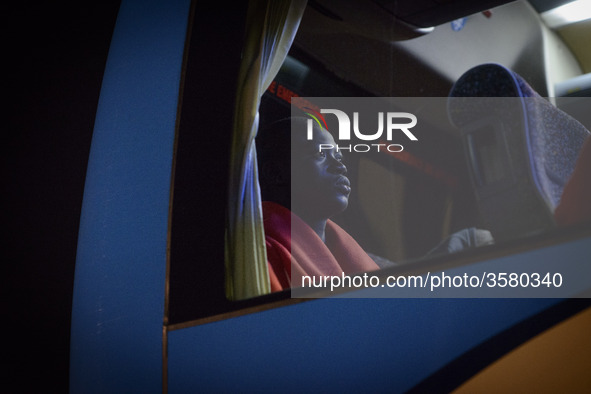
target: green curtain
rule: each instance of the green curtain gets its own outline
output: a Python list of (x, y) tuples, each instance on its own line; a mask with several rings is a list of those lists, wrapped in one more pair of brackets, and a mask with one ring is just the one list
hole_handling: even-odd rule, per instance
[(254, 140), (258, 131), (259, 117), (258, 111), (261, 97), (275, 77), (285, 59), (296, 33), (306, 5), (306, 0), (251, 0), (248, 7), (245, 44), (242, 56), (232, 139), (226, 237), (226, 294), (230, 300), (239, 300), (269, 293), (270, 287), (262, 219), (262, 211), (257, 169), (256, 151)]

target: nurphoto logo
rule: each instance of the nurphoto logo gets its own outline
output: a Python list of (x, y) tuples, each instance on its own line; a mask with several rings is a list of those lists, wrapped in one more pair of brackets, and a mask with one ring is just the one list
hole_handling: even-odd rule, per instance
[[(363, 141), (374, 141), (383, 140), (383, 135), (385, 131), (385, 139), (390, 142), (394, 136), (401, 132), (411, 141), (418, 141), (418, 138), (409, 130), (417, 125), (417, 119), (415, 115), (407, 112), (377, 112), (377, 131), (368, 133), (368, 130), (361, 131), (359, 124), (359, 112), (353, 112), (353, 121), (351, 122), (350, 117), (343, 111), (336, 109), (320, 109), (320, 113), (306, 106), (306, 113), (310, 118), (307, 123), (307, 139), (312, 141), (314, 122), (316, 122), (320, 128), (328, 131), (327, 122), (322, 114), (331, 114), (335, 116), (338, 123), (338, 134), (335, 136), (339, 142), (344, 141), (350, 141), (352, 136), (351, 130), (356, 138)], [(359, 152), (368, 152), (375, 149), (379, 152), (382, 149), (392, 152), (401, 152), (404, 148), (399, 144), (373, 143), (371, 144), (353, 144), (345, 145), (319, 144), (319, 151), (332, 149)]]

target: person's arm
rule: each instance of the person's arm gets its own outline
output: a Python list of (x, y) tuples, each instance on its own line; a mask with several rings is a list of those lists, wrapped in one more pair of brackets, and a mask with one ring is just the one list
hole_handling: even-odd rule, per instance
[(399, 264), (385, 258), (381, 256), (368, 252), (366, 252), (371, 259), (378, 265), (380, 269), (386, 268), (399, 265)]

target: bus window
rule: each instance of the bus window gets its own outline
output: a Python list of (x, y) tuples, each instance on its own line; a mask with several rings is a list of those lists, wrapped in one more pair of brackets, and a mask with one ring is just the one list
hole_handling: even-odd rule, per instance
[[(458, 81), (483, 64), (495, 65), (521, 93), (529, 88), (541, 100), (565, 110), (559, 114), (562, 120), (581, 116), (580, 105), (555, 96), (557, 83), (582, 75), (585, 68), (565, 43), (565, 36), (541, 23), (537, 2), (490, 2), (477, 9), (463, 1), (458, 9), (444, 4), (432, 9), (391, 8), (386, 2), (357, 3), (309, 2), (286, 60), (262, 96), (259, 108), (259, 130), (267, 130), (283, 120), (298, 118), (304, 130), (329, 130), (332, 140), (323, 140), (325, 152), (317, 145), (319, 154), (345, 160), (347, 182), (340, 187), (347, 192), (347, 208), (329, 218), (371, 258), (381, 279), (390, 274), (426, 273), (442, 267), (455, 267), (587, 235), (588, 222), (567, 228), (556, 227), (553, 217), (559, 198), (548, 208), (546, 197), (521, 197), (520, 206), (510, 194), (504, 201), (501, 215), (499, 192), (514, 192), (529, 183), (544, 190), (545, 182), (519, 171), (531, 164), (523, 149), (531, 146), (530, 137), (508, 134), (508, 124), (488, 119), (492, 111), (489, 102), (473, 99), (483, 108), (474, 121), (462, 122), (450, 114), (450, 96), (469, 97), (467, 83), (461, 93)], [(236, 301), (226, 297), (224, 263), (228, 187), (226, 175), (229, 171), (232, 118), (244, 30), (228, 31), (218, 28), (232, 47), (224, 52), (197, 39), (189, 40), (176, 158), (169, 275), (168, 319), (172, 325), (215, 319), (300, 301), (291, 297), (293, 267), (269, 268), (282, 284), (271, 293)], [(589, 119), (577, 119), (578, 140), (568, 173), (543, 168), (547, 182), (566, 184), (588, 131)], [(545, 222), (506, 231), (511, 221), (520, 221), (535, 204), (548, 212)], [(203, 14), (194, 16), (192, 38), (213, 28)], [(193, 105), (205, 85), (211, 87), (211, 107), (200, 109)], [(342, 125), (337, 108), (349, 119), (350, 137), (340, 134)], [(206, 51), (220, 57), (220, 63), (204, 64), (198, 60)], [(503, 101), (528, 106), (533, 96), (514, 96)], [(374, 110), (372, 121), (355, 104)], [(401, 116), (412, 125), (412, 132), (399, 125)], [(505, 95), (497, 89), (480, 95), (496, 97)], [(385, 140), (370, 140), (368, 136), (377, 130)], [(245, 25), (240, 16), (232, 24)], [(323, 234), (313, 231), (324, 242)]]

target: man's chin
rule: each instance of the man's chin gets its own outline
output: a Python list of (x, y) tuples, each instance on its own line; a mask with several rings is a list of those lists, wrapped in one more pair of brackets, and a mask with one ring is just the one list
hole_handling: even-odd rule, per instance
[(348, 197), (343, 196), (338, 199), (334, 206), (334, 212), (331, 216), (339, 214), (346, 210), (348, 206)]

